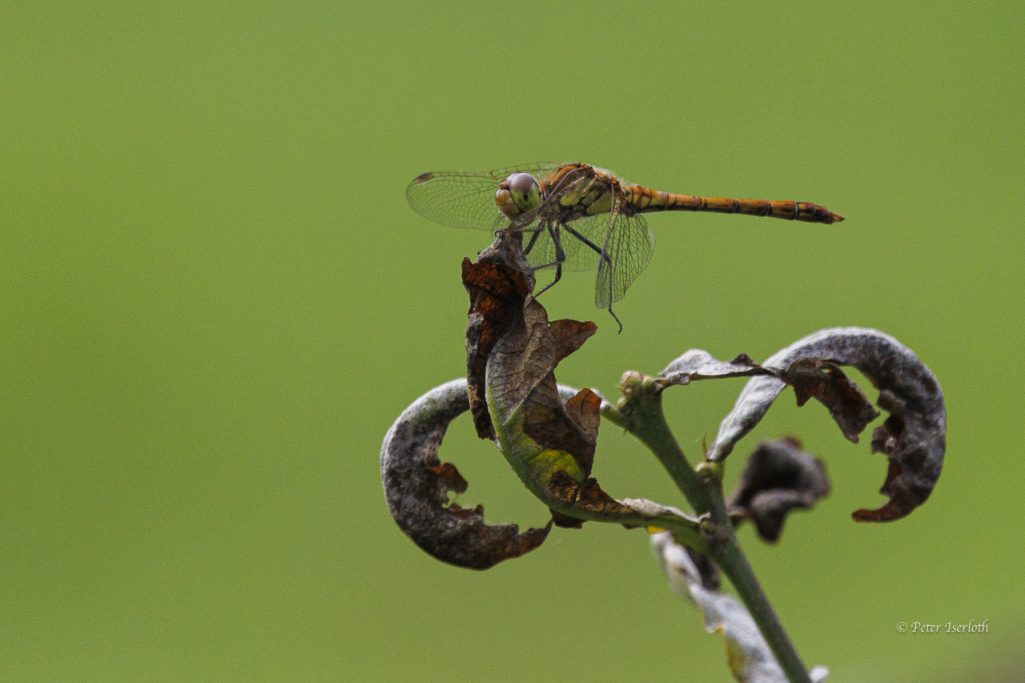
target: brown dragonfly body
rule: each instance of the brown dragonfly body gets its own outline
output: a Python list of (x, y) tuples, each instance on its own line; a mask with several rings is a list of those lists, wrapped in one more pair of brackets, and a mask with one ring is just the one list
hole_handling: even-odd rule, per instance
[(533, 164), (479, 173), (450, 172), (421, 174), (407, 187), (407, 198), (412, 208), (425, 217), (454, 227), (502, 230), (525, 236), (524, 252), (532, 270), (555, 268), (554, 280), (534, 295), (538, 296), (561, 279), (563, 269), (588, 270), (598, 267), (595, 304), (613, 315), (612, 304), (622, 298), (630, 284), (648, 266), (654, 247), (654, 236), (641, 214), (665, 211), (699, 211), (751, 215), (827, 224), (843, 221), (843, 217), (815, 203), (786, 200), (739, 199), (676, 194), (627, 183), (608, 171), (583, 163), (560, 164)]
[[(698, 211), (773, 217), (784, 219), (827, 224), (843, 221), (843, 217), (817, 204), (790, 200), (739, 199), (669, 193), (634, 184), (625, 184), (611, 172), (581, 163), (562, 164), (545, 178), (539, 178), (542, 198), (558, 193), (558, 200), (551, 208), (561, 222), (568, 222), (585, 216), (611, 212), (615, 200), (619, 205), (619, 210), (626, 214), (666, 211)], [(499, 210), (511, 218), (515, 218), (515, 211), (510, 215), (503, 196), (496, 196)], [(568, 189), (558, 192), (564, 184)]]

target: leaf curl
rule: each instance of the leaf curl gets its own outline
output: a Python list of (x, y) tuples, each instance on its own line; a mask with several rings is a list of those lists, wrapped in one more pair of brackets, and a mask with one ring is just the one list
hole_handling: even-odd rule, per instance
[(771, 543), (778, 540), (786, 517), (793, 509), (808, 509), (829, 492), (830, 487), (824, 466), (818, 458), (800, 450), (800, 444), (792, 437), (761, 443), (747, 460), (737, 486), (727, 501), (727, 509), (732, 520), (736, 523), (746, 519), (753, 521), (760, 536)]
[[(786, 385), (786, 379), (801, 375), (811, 362), (820, 369), (838, 365), (851, 365), (866, 376), (880, 392), (878, 405), (891, 415), (873, 434), (872, 449), (885, 454), (890, 462), (881, 492), (890, 499), (877, 510), (861, 509), (852, 514), (856, 521), (891, 521), (904, 517), (928, 498), (941, 472), (945, 448), (946, 416), (942, 391), (935, 377), (913, 352), (892, 337), (876, 330), (860, 328), (834, 328), (819, 331), (781, 350), (761, 364), (778, 376), (760, 376), (749, 380), (731, 411), (722, 421), (716, 438), (707, 456), (710, 460), (719, 461), (726, 458), (740, 439), (754, 428)], [(833, 379), (841, 383), (833, 388), (813, 395), (826, 401), (831, 410), (855, 411), (855, 417), (841, 426), (848, 438), (859, 422), (866, 422), (867, 414), (846, 383), (833, 373)]]
[(437, 452), (450, 421), (469, 409), (466, 380), (458, 379), (432, 389), (412, 403), (397, 419), (385, 437), (380, 454), (381, 477), (389, 510), (401, 529), (421, 548), (436, 558), (457, 566), (480, 570), (489, 568), (499, 562), (525, 554), (543, 543), (552, 525), (520, 533), (517, 525), (485, 525), (483, 506), (466, 509), (448, 503), (448, 491), (463, 493), (469, 486), (453, 465), (439, 462)]

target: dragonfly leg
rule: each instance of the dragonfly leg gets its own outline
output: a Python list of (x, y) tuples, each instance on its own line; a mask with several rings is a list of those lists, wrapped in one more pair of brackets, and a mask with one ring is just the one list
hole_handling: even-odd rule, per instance
[(552, 287), (561, 279), (562, 269), (562, 265), (565, 260), (565, 254), (556, 229), (550, 224), (546, 224), (545, 229), (551, 238), (556, 250), (556, 261), (536, 267), (532, 270), (536, 271), (541, 269), (550, 267), (554, 265), (556, 270), (554, 279), (533, 295), (533, 299), (537, 299), (539, 296)]
[(538, 239), (542, 232), (540, 228), (533, 232), (528, 242), (523, 249), (522, 252), (524, 256), (528, 255), (535, 245)]
[(617, 334), (621, 334), (623, 330), (623, 326), (621, 321), (617, 315), (613, 312), (611, 302), (607, 310), (608, 312), (617, 324), (618, 328)]
[(554, 279), (546, 285), (539, 291), (533, 294), (532, 297), (535, 300), (542, 294), (555, 285), (561, 278), (562, 265), (561, 262), (556, 262), (555, 266), (556, 270)]
[(601, 260), (605, 261), (608, 267), (612, 267), (611, 259), (605, 252), (605, 250), (595, 244), (582, 234), (567, 224), (562, 225), (567, 231), (598, 254)]
[[(598, 246), (568, 224), (564, 224), (563, 227), (571, 234), (597, 253), (601, 261), (600, 267), (605, 267), (611, 269), (615, 268), (605, 249)], [(610, 291), (609, 300), (607, 311), (616, 322), (618, 327), (618, 333), (622, 333), (623, 327), (621, 321), (612, 309), (612, 296)], [(613, 278), (609, 277), (609, 286), (611, 291)]]

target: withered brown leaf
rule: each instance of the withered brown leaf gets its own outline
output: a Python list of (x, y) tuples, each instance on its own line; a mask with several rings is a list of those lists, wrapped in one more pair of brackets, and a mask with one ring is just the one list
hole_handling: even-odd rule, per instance
[(468, 394), (475, 427), (480, 438), (495, 439), (484, 395), (485, 369), (487, 359), (498, 340), (521, 313), (524, 302), (535, 283), (524, 264), (515, 239), (503, 233), (492, 245), (478, 256), (477, 263), (465, 257), (462, 263), (462, 280), (470, 299), (466, 337)]
[[(509, 450), (514, 459), (531, 461), (521, 463), (535, 475), (538, 483), (547, 482), (555, 472), (563, 472), (579, 484), (588, 478), (592, 467), (600, 415), (601, 399), (587, 388), (583, 389), (563, 405), (556, 384), (554, 370), (558, 363), (597, 331), (594, 324), (565, 320), (548, 323), (546, 311), (533, 299), (522, 308), (522, 314), (495, 346), (486, 367), (493, 419), (502, 420), (508, 428), (503, 432), (519, 439)], [(563, 491), (568, 483), (563, 481), (559, 491)], [(573, 466), (568, 465), (566, 457), (572, 458)]]
[(880, 415), (857, 385), (850, 381), (838, 366), (833, 363), (819, 359), (803, 357), (796, 360), (780, 373), (779, 377), (794, 388), (796, 394), (798, 406), (802, 406), (812, 397), (825, 405), (847, 439), (857, 444), (858, 437), (868, 424)]
[(787, 514), (793, 509), (813, 507), (816, 501), (827, 494), (830, 489), (824, 466), (818, 458), (800, 450), (800, 444), (794, 438), (785, 438), (761, 443), (748, 459), (738, 484), (727, 501), (728, 512), (735, 523), (747, 519), (754, 522), (761, 537), (771, 542), (778, 540)]

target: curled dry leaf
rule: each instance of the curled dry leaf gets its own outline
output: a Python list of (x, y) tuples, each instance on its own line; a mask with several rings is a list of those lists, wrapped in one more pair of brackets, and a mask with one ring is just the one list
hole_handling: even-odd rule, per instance
[(823, 464), (819, 459), (800, 450), (800, 444), (790, 437), (760, 444), (748, 459), (737, 487), (727, 501), (728, 512), (735, 523), (748, 518), (754, 522), (761, 537), (771, 542), (778, 540), (787, 514), (795, 508), (812, 508), (816, 501), (827, 494), (830, 488)]
[(592, 468), (600, 415), (601, 399), (586, 387), (564, 404), (560, 401), (553, 371), (557, 363), (595, 331), (594, 324), (563, 321), (549, 324), (543, 307), (533, 300), (526, 304), (519, 319), (496, 344), (486, 364), (486, 383), (490, 415), (504, 453), (527, 487), (548, 497), (558, 490), (560, 500), (575, 499), (580, 493), (577, 487), (587, 481)]
[(890, 499), (877, 510), (861, 509), (852, 514), (856, 521), (891, 521), (907, 515), (928, 498), (941, 472), (945, 448), (946, 416), (942, 392), (935, 377), (913, 352), (893, 338), (876, 330), (856, 328), (834, 328), (817, 332), (780, 351), (764, 362), (763, 367), (775, 371), (777, 377), (755, 377), (748, 382), (731, 411), (721, 423), (717, 437), (707, 457), (711, 460), (722, 460), (731, 452), (735, 444), (758, 423), (790, 379), (802, 391), (826, 403), (848, 437), (870, 419), (859, 391), (833, 368), (837, 365), (850, 365), (862, 372), (880, 392), (878, 405), (891, 414), (883, 425), (875, 430), (872, 440), (873, 451), (885, 453), (890, 463), (881, 492)]
[(719, 361), (706, 351), (698, 349), (690, 349), (671, 363), (659, 374), (664, 385), (684, 385), (696, 380), (732, 378), (746, 376), (760, 376), (775, 377), (794, 387), (799, 406), (803, 406), (809, 398), (815, 398), (826, 406), (848, 439), (856, 442), (859, 434), (878, 414), (858, 387), (848, 379), (836, 365), (816, 358), (799, 358), (787, 367), (781, 368), (764, 367), (757, 364), (746, 354), (741, 354), (731, 361)]
[(467, 510), (448, 502), (448, 491), (463, 493), (468, 485), (452, 464), (439, 462), (437, 452), (449, 423), (468, 408), (467, 385), (461, 378), (438, 387), (418, 399), (401, 414), (386, 435), (381, 452), (381, 478), (389, 508), (398, 525), (417, 545), (436, 558), (458, 566), (474, 569), (486, 569), (503, 560), (522, 555), (539, 546), (547, 536), (550, 526), (521, 533), (516, 525), (485, 525), (482, 506)]
[[(549, 323), (545, 309), (535, 300), (528, 297), (530, 281), (523, 280), (524, 263), (519, 239), (500, 232), (493, 244), (479, 255), (477, 263), (463, 262), (463, 282), (470, 296), (468, 334), (468, 384), (471, 388), (471, 406), (483, 401), (480, 411), (488, 410), (487, 419), (475, 419), (482, 438), (498, 438), (502, 451), (529, 489), (549, 496), (548, 487), (574, 497), (579, 494), (577, 487), (588, 479), (592, 466), (602, 399), (586, 388), (562, 404), (554, 374), (555, 365), (578, 348), (596, 331), (595, 323), (564, 320)], [(552, 476), (561, 475), (552, 486)], [(558, 517), (560, 523), (572, 523)]]
[(629, 527), (653, 527), (696, 530), (698, 523), (679, 510), (641, 499), (618, 500), (608, 495), (591, 476), (602, 401), (598, 394), (585, 388), (562, 403), (553, 371), (558, 362), (594, 332), (594, 324), (560, 320), (549, 324), (543, 307), (532, 299), (523, 309), (522, 324), (517, 321), (494, 347), (486, 365), (486, 384), (490, 416), (503, 454), (529, 490), (551, 507), (557, 524), (561, 526), (580, 526), (577, 520), (596, 519), (619, 523)]
[[(686, 549), (674, 541), (669, 533), (660, 533), (651, 536), (651, 547), (672, 589), (680, 595), (694, 602), (703, 614), (706, 632), (719, 632), (725, 640), (728, 664), (734, 676), (743, 683), (785, 683), (787, 679), (747, 609), (733, 597), (706, 586), (701, 573)], [(823, 681), (828, 672), (824, 667), (817, 667), (809, 673), (813, 681)]]

